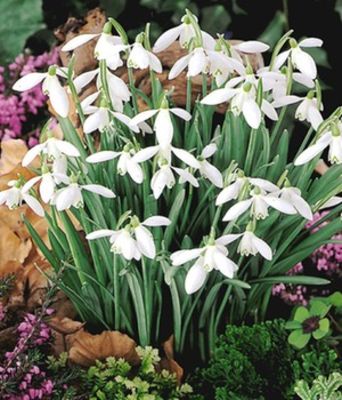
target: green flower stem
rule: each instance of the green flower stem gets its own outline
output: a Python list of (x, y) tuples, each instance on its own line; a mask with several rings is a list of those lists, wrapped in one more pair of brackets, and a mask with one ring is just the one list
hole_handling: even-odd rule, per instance
[[(191, 113), (192, 97), (192, 83), (191, 78), (188, 77), (187, 79), (186, 90), (186, 112), (187, 110), (190, 114)], [(186, 121), (185, 124), (185, 137), (187, 137), (187, 135), (190, 125), (190, 121)]]
[(115, 301), (114, 306), (115, 317), (114, 318), (114, 326), (116, 330), (120, 330), (121, 326), (121, 314), (120, 305), (121, 301), (120, 288), (119, 264), (117, 258), (118, 257), (115, 253), (113, 256), (113, 293)]
[(154, 109), (158, 107), (157, 100), (158, 100), (157, 81), (156, 75), (154, 71), (150, 69), (151, 92), (152, 101), (153, 107)]
[(107, 102), (110, 109), (110, 110), (114, 111), (114, 108), (111, 100), (110, 93), (107, 80), (107, 68), (106, 61), (104, 60), (100, 60), (99, 64), (100, 70), (100, 79), (102, 88)]
[(136, 95), (134, 78), (133, 71), (131, 67), (128, 67), (127, 69), (128, 71), (129, 85), (132, 96), (133, 107), (135, 114), (135, 115), (139, 113), (139, 111), (137, 99)]
[(152, 280), (150, 274), (150, 270), (151, 269), (146, 266), (146, 262), (144, 258), (144, 256), (143, 255), (141, 260), (142, 268), (143, 279), (144, 295), (144, 300), (146, 316), (147, 324), (147, 328), (146, 326), (148, 337), (151, 337), (152, 319), (152, 306), (153, 294), (151, 286), (151, 282)]
[(207, 75), (204, 73), (202, 73), (202, 97), (205, 97), (207, 94)]
[(244, 168), (246, 175), (250, 175), (252, 171), (251, 171), (253, 159), (255, 151), (256, 141), (257, 130), (256, 129), (252, 129), (250, 133), (250, 135), (247, 153), (246, 160)]

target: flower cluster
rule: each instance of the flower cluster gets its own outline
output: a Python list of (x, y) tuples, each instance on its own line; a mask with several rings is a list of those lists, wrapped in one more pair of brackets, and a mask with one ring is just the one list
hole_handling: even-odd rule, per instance
[[(46, 105), (46, 97), (38, 86), (28, 91), (21, 93), (13, 93), (7, 82), (12, 82), (16, 80), (21, 76), (35, 72), (46, 68), (49, 64), (58, 62), (58, 52), (56, 47), (51, 52), (47, 52), (37, 56), (23, 54), (18, 56), (13, 63), (9, 64), (7, 68), (0, 66), (0, 139), (5, 140), (11, 138), (17, 138), (28, 133), (25, 129), (25, 124), (29, 119), (31, 115), (35, 115)], [(38, 143), (39, 130), (35, 130), (29, 133), (28, 144), (30, 147)]]
[[(122, 26), (110, 17), (101, 33), (77, 35), (62, 47), (62, 51), (71, 52), (90, 41), (97, 41), (93, 52), (99, 66), (76, 77), (71, 64), (67, 67), (49, 66), (47, 72), (34, 72), (21, 77), (14, 85), (14, 90), (24, 92), (40, 85), (48, 97), (63, 131), (64, 139), (57, 139), (48, 127), (42, 132), (41, 141), (26, 154), (22, 165), (29, 168), (37, 157), (41, 161), (36, 176), (26, 182), (22, 177), (9, 183), (10, 188), (0, 193), (0, 203), (14, 209), (25, 202), (39, 215), (45, 214), (49, 222), (52, 251), (44, 247), (44, 253), (58, 271), (60, 259), (75, 269), (63, 278), (84, 318), (94, 317), (104, 325), (133, 332), (137, 326), (140, 344), (150, 344), (155, 314), (159, 324), (164, 305), (161, 289), (163, 280), (170, 285), (176, 325), (184, 318), (184, 327), (175, 327), (176, 343), (184, 345), (191, 314), (203, 308), (203, 313), (218, 309), (210, 318), (199, 317), (200, 329), (210, 320), (209, 329), (217, 329), (223, 309), (236, 300), (231, 295), (232, 286), (238, 286), (235, 309), (245, 315), (244, 306), (254, 313), (256, 295), (264, 308), (267, 299), (261, 299), (267, 286), (262, 283), (275, 283), (294, 265), (307, 256), (312, 244), (298, 240), (306, 221), (320, 208), (335, 207), (332, 212), (338, 213), (341, 200), (337, 195), (342, 189), (340, 165), (342, 161), (342, 110), (338, 109), (325, 120), (322, 114), (322, 97), (315, 63), (305, 48), (322, 46), (321, 39), (309, 38), (297, 42), (289, 31), (274, 48), (269, 66), (253, 69), (247, 55), (269, 51), (269, 46), (255, 40), (233, 45), (220, 35), (215, 38), (202, 31), (195, 16), (188, 10), (180, 25), (162, 34), (153, 47), (150, 43), (148, 27), (130, 44)], [(165, 91), (157, 77), (164, 70), (157, 54), (177, 40), (186, 54), (174, 63), (169, 74), (170, 81), (186, 70), (187, 101), (185, 109), (175, 106), (171, 91)], [(307, 135), (294, 160), (288, 160), (288, 134), (283, 126), (287, 105), (300, 102), (294, 117), (308, 125)], [(326, 148), (332, 167), (317, 183), (311, 179), (318, 157)], [(135, 86), (134, 70), (149, 69), (152, 92), (149, 98)], [(226, 112), (223, 124), (213, 130), (212, 124), (215, 106), (225, 102)], [(72, 100), (75, 104), (84, 135), (80, 137), (68, 116)], [(202, 94), (193, 105), (191, 101), (192, 81), (197, 75), (202, 77)], [(85, 246), (70, 218), (72, 213), (89, 239)], [(292, 93), (293, 81), (309, 92), (303, 99)], [(212, 300), (223, 284), (230, 286), (221, 303)], [(262, 288), (251, 292), (251, 298), (246, 302), (240, 290), (250, 288), (249, 282)], [(94, 80), (95, 91), (81, 101), (79, 97), (85, 87)], [(117, 69), (127, 64), (128, 84), (117, 75)], [(206, 305), (195, 306), (203, 290), (209, 294)], [(100, 306), (114, 301), (115, 318)], [(336, 233), (341, 227), (340, 220), (332, 222), (332, 232)], [(143, 112), (139, 108), (142, 99), (147, 105)], [(326, 240), (326, 230), (316, 243)], [(121, 301), (129, 295), (131, 301)]]

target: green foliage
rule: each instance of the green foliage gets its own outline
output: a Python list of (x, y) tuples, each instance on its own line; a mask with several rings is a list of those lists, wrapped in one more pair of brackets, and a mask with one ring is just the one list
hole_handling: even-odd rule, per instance
[(40, 29), (44, 28), (42, 12), (42, 0), (13, 0), (9, 1), (0, 1), (0, 36), (2, 39), (0, 43), (0, 63), (6, 63), (10, 61), (21, 52), (23, 51), (27, 38)]
[(192, 388), (186, 384), (178, 387), (176, 379), (174, 375), (165, 370), (157, 373), (156, 364), (160, 359), (157, 350), (147, 347), (145, 348), (138, 348), (138, 353), (141, 359), (141, 364), (136, 369), (132, 368), (124, 359), (107, 358), (105, 362), (97, 361), (95, 366), (90, 367), (86, 376), (86, 380), (90, 395), (90, 400), (105, 400), (109, 399), (122, 400), (126, 399), (131, 400), (140, 400), (187, 399), (192, 392)]
[(342, 385), (342, 375), (339, 373), (333, 373), (327, 377), (321, 375), (313, 381), (311, 388), (305, 380), (298, 381), (294, 389), (297, 395), (303, 400), (342, 400), (342, 393), (339, 389)]
[(295, 351), (287, 342), (287, 333), (284, 326), (286, 322), (280, 319), (250, 326), (236, 326), (228, 325), (225, 334), (219, 337), (216, 348), (207, 367), (198, 370), (190, 381), (197, 391), (203, 394), (204, 398), (212, 398), (216, 400), (235, 400), (254, 399), (258, 400), (271, 399), (293, 399), (293, 385), (299, 379), (304, 379), (311, 382), (317, 375), (317, 371), (326, 374), (339, 370), (337, 354), (326, 345), (322, 343), (317, 343), (304, 352)]
[(0, 278), (0, 298), (3, 297), (4, 297), (10, 292), (12, 288), (16, 277), (15, 274), (8, 274), (3, 277)]

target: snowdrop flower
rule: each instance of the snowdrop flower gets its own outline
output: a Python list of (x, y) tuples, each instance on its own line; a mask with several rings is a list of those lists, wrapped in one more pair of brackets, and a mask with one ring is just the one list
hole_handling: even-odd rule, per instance
[(314, 38), (308, 38), (303, 40), (298, 43), (295, 39), (291, 38), (290, 43), (291, 49), (281, 53), (276, 57), (275, 64), (275, 68), (280, 68), (284, 63), (289, 56), (294, 67), (307, 76), (312, 80), (317, 77), (317, 68), (314, 59), (306, 52), (302, 50), (302, 48), (321, 47), (323, 43), (322, 39)]
[(251, 40), (252, 41), (244, 41), (240, 43), (233, 44), (228, 41), (226, 41), (228, 53), (227, 55), (240, 62), (241, 63), (243, 63), (243, 60), (240, 54), (241, 53), (250, 54), (261, 53), (265, 52), (269, 50), (269, 46), (263, 42)]
[(118, 36), (112, 35), (111, 30), (112, 26), (110, 22), (107, 22), (104, 26), (102, 33), (94, 34), (82, 34), (77, 36), (69, 41), (63, 46), (61, 50), (65, 52), (72, 51), (81, 46), (98, 37), (97, 43), (94, 49), (94, 55), (97, 60), (105, 60), (108, 67), (113, 70), (117, 69), (119, 67), (123, 66), (123, 61), (122, 61), (120, 53), (126, 50), (128, 46), (123, 44), (122, 39)]
[(153, 128), (156, 134), (157, 142), (162, 146), (170, 144), (172, 141), (174, 131), (170, 113), (171, 113), (188, 122), (192, 117), (190, 113), (180, 108), (168, 108), (167, 100), (164, 98), (161, 105), (161, 108), (144, 111), (133, 117), (130, 123), (130, 126), (133, 127), (138, 125), (150, 118), (156, 115), (156, 116)]
[(279, 196), (280, 199), (282, 199), (293, 206), (294, 208), (300, 215), (309, 220), (313, 220), (313, 216), (310, 205), (301, 197), (301, 190), (295, 187), (291, 187), (289, 183), (287, 183), (284, 188), (280, 189), (279, 191), (274, 193), (274, 195)]
[[(275, 108), (297, 103), (297, 102), (301, 102), (297, 108), (295, 115), (295, 117), (301, 121), (308, 121), (316, 131), (320, 124), (323, 120), (322, 116), (319, 110), (318, 103), (311, 90), (305, 98), (294, 95), (291, 95), (277, 98), (272, 104)], [(322, 104), (320, 108), (322, 109)]]
[[(157, 53), (162, 51), (169, 47), (172, 43), (179, 39), (179, 43), (182, 48), (188, 48), (191, 42), (196, 36), (194, 27), (191, 23), (190, 18), (186, 15), (181, 18), (182, 23), (178, 26), (170, 29), (165, 32), (159, 37), (155, 43), (153, 48), (153, 52)], [(208, 49), (214, 49), (215, 45), (215, 40), (212, 36), (205, 32), (201, 31), (202, 36), (203, 46)], [(197, 21), (197, 17), (193, 16), (196, 21)]]
[(211, 157), (217, 150), (217, 144), (208, 144), (203, 150), (201, 154), (198, 159), (200, 166), (199, 171), (201, 175), (207, 179), (213, 184), (221, 189), (223, 186), (223, 181), (222, 176), (219, 170), (214, 166), (206, 160)]
[(156, 250), (154, 240), (152, 234), (146, 227), (156, 227), (169, 225), (171, 222), (168, 218), (160, 216), (153, 216), (148, 218), (142, 222), (139, 221), (138, 217), (133, 216), (130, 223), (126, 225), (123, 229), (115, 230), (102, 229), (91, 233), (86, 236), (87, 240), (92, 240), (100, 238), (108, 237), (111, 244), (111, 251), (116, 254), (120, 254), (129, 261), (133, 259), (139, 260), (143, 254), (146, 258), (154, 259), (156, 255)]
[(240, 194), (245, 185), (251, 184), (260, 188), (266, 192), (274, 192), (279, 189), (276, 185), (266, 180), (259, 178), (255, 178), (245, 177), (244, 172), (240, 170), (235, 174), (236, 176), (234, 182), (230, 184), (221, 191), (218, 196), (216, 200), (216, 205), (221, 205), (232, 200), (236, 200)]
[(78, 208), (83, 207), (84, 201), (83, 202), (82, 191), (85, 190), (94, 193), (107, 198), (114, 198), (115, 194), (109, 189), (101, 185), (95, 184), (91, 184), (81, 185), (77, 183), (75, 177), (71, 177), (69, 184), (65, 187), (57, 191), (54, 197), (52, 199), (50, 203), (56, 205), (57, 211), (62, 211), (68, 209), (73, 206), (73, 207)]
[(17, 180), (13, 180), (8, 182), (9, 189), (0, 192), (0, 205), (4, 204), (11, 210), (22, 206), (23, 202), (24, 202), (38, 215), (42, 217), (44, 216), (44, 210), (38, 200), (29, 193), (29, 187), (24, 187), (24, 183), (22, 177)]
[(121, 152), (109, 151), (101, 151), (93, 154), (86, 159), (87, 162), (92, 163), (98, 163), (115, 159), (115, 158), (119, 157), (117, 168), (118, 173), (123, 176), (128, 172), (133, 181), (139, 184), (143, 182), (143, 171), (136, 160), (134, 158), (135, 152), (131, 144), (126, 144)]
[(333, 124), (331, 130), (325, 133), (318, 139), (316, 143), (310, 146), (300, 154), (297, 158), (294, 163), (297, 166), (305, 164), (310, 161), (323, 151), (325, 148), (329, 147), (328, 158), (330, 162), (338, 164), (342, 163), (342, 124), (339, 120), (338, 124)]
[(188, 68), (187, 77), (194, 77), (202, 73), (207, 74), (210, 68), (210, 59), (206, 50), (202, 47), (197, 47), (192, 50), (189, 54), (182, 57), (178, 60), (175, 63), (172, 67), (169, 73), (168, 79), (171, 80), (175, 78), (186, 68)]
[(20, 78), (13, 86), (13, 90), (20, 91), (25, 91), (31, 89), (37, 85), (42, 82), (42, 89), (43, 93), (49, 97), (52, 106), (56, 113), (65, 119), (68, 115), (69, 111), (69, 101), (68, 96), (58, 79), (57, 76), (58, 75), (65, 77), (64, 70), (56, 66), (49, 66), (48, 72), (44, 73), (36, 72), (30, 73)]
[(144, 33), (137, 35), (136, 40), (131, 49), (127, 62), (127, 66), (136, 69), (142, 69), (149, 68), (157, 73), (162, 73), (162, 65), (159, 59), (153, 53), (149, 51), (144, 48), (142, 43), (143, 41)]
[(69, 178), (65, 174), (54, 172), (50, 172), (49, 168), (45, 164), (42, 167), (42, 175), (33, 178), (26, 182), (23, 188), (24, 191), (28, 191), (36, 184), (41, 181), (39, 191), (42, 201), (48, 205), (54, 196), (57, 184), (62, 183), (69, 184)]
[[(115, 110), (121, 112), (123, 111), (123, 103), (129, 101), (131, 95), (127, 85), (123, 80), (112, 73), (106, 68), (106, 77), (110, 99)], [(84, 87), (88, 85), (95, 77), (97, 77), (96, 82), (97, 89), (101, 91), (102, 83), (100, 78), (99, 69), (94, 69), (96, 70), (86, 72), (78, 76), (73, 82), (75, 86), (77, 93), (80, 93)], [(83, 108), (86, 110), (91, 110), (90, 103), (95, 100), (98, 95), (98, 92), (95, 93), (89, 96), (89, 99), (84, 99), (82, 102)]]
[(71, 157), (79, 157), (80, 154), (77, 148), (69, 142), (52, 137), (49, 137), (44, 143), (38, 144), (30, 149), (25, 155), (22, 161), (22, 166), (27, 167), (39, 154), (46, 155), (49, 161), (59, 160), (61, 158), (65, 155)]
[(264, 241), (258, 237), (250, 230), (249, 230), (247, 225), (246, 231), (243, 234), (237, 250), (239, 253), (245, 256), (253, 255), (254, 256), (260, 253), (262, 257), (268, 260), (272, 260), (272, 250), (268, 244)]
[(267, 193), (259, 187), (255, 186), (251, 192), (251, 198), (244, 200), (240, 201), (230, 208), (224, 216), (222, 221), (230, 221), (235, 219), (242, 215), (246, 210), (251, 209), (251, 215), (257, 219), (265, 219), (268, 215), (268, 208), (271, 207), (283, 213), (288, 214), (295, 214), (296, 211), (291, 204), (284, 200), (276, 197), (272, 194)]
[(337, 205), (342, 203), (342, 197), (336, 196), (332, 196), (329, 200), (325, 201), (319, 208), (319, 210), (336, 206)]
[(211, 236), (204, 247), (187, 250), (181, 250), (174, 252), (171, 256), (172, 266), (178, 266), (193, 260), (197, 260), (188, 271), (185, 282), (185, 289), (187, 294), (191, 294), (199, 290), (203, 285), (206, 279), (208, 273), (215, 269), (221, 272), (226, 277), (230, 279), (234, 277), (234, 273), (238, 270), (238, 266), (233, 261), (228, 258), (228, 251), (225, 246), (237, 239), (240, 235), (231, 234), (219, 237), (215, 240)]
[(237, 88), (231, 87), (233, 80), (234, 80), (233, 85), (238, 81), (233, 78), (232, 80), (228, 82), (224, 88), (215, 90), (201, 100), (201, 104), (211, 105), (215, 105), (230, 101), (230, 107), (232, 112), (237, 116), (243, 114), (248, 124), (251, 128), (257, 129), (260, 125), (262, 117), (262, 111), (272, 120), (277, 120), (278, 116), (273, 106), (263, 98), (261, 106), (260, 108), (256, 101), (257, 93), (256, 86), (248, 82)]

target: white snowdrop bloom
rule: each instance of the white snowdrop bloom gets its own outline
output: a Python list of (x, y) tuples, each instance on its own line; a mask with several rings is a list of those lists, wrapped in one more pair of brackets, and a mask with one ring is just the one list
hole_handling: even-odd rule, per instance
[(47, 167), (43, 165), (42, 170), (42, 175), (34, 177), (27, 181), (23, 187), (23, 191), (29, 191), (36, 183), (40, 182), (39, 192), (42, 200), (46, 204), (50, 203), (55, 194), (57, 184), (63, 183), (67, 185), (70, 181), (68, 177), (64, 174), (55, 172), (51, 172)]
[(65, 52), (72, 51), (94, 39), (98, 38), (97, 44), (94, 49), (94, 55), (97, 60), (105, 60), (107, 65), (110, 69), (114, 70), (123, 65), (120, 53), (126, 50), (128, 46), (123, 44), (122, 40), (120, 36), (116, 36), (111, 34), (111, 23), (107, 22), (104, 27), (102, 33), (94, 34), (82, 34), (77, 36), (73, 38), (64, 45), (61, 50)]
[(68, 115), (69, 111), (69, 101), (68, 96), (65, 90), (61, 84), (57, 76), (58, 75), (65, 77), (65, 73), (63, 69), (56, 66), (49, 66), (48, 72), (44, 73), (36, 72), (30, 73), (20, 78), (13, 86), (13, 90), (22, 92), (31, 89), (37, 85), (42, 82), (42, 89), (43, 93), (49, 97), (52, 106), (56, 113), (65, 119)]
[(156, 250), (153, 236), (149, 230), (145, 227), (157, 227), (170, 225), (171, 221), (167, 218), (162, 216), (153, 216), (148, 218), (141, 223), (136, 216), (132, 216), (130, 224), (126, 225), (123, 229), (115, 230), (102, 229), (91, 233), (86, 236), (87, 240), (92, 240), (100, 238), (108, 237), (111, 244), (111, 251), (122, 256), (129, 261), (133, 259), (139, 260), (143, 254), (146, 258), (154, 259), (156, 255)]
[(242, 171), (237, 171), (235, 181), (224, 188), (219, 194), (216, 200), (216, 205), (221, 205), (232, 200), (236, 200), (240, 194), (243, 188), (247, 184), (251, 184), (260, 188), (264, 191), (271, 193), (280, 189), (274, 184), (266, 180), (259, 178), (255, 178), (245, 177)]
[(189, 54), (184, 56), (177, 60), (170, 70), (169, 74), (168, 79), (171, 80), (175, 78), (186, 68), (188, 68), (187, 77), (194, 77), (202, 73), (207, 74), (210, 69), (210, 59), (206, 50), (202, 47), (197, 47), (192, 50)]
[(130, 51), (129, 56), (127, 62), (127, 66), (136, 69), (143, 69), (148, 68), (158, 73), (162, 73), (162, 65), (160, 61), (156, 55), (149, 51), (144, 48), (142, 44), (137, 40), (133, 45)]
[(289, 186), (285, 186), (285, 187), (274, 193), (274, 195), (278, 196), (294, 207), (298, 214), (309, 220), (313, 220), (313, 216), (310, 205), (302, 198), (300, 189), (293, 187)]
[(200, 166), (199, 171), (201, 175), (207, 179), (214, 185), (220, 188), (224, 187), (223, 186), (223, 181), (221, 172), (214, 166), (206, 160), (211, 157), (217, 150), (217, 145), (213, 143), (206, 146), (205, 147), (202, 152), (198, 159)]
[(24, 189), (24, 181), (20, 178), (17, 180), (8, 181), (8, 185), (10, 188), (0, 192), (0, 205), (5, 205), (11, 210), (15, 209), (22, 206), (24, 201), (38, 216), (44, 217), (44, 210), (42, 206), (36, 198), (29, 193), (30, 188), (26, 187)]
[(159, 169), (156, 171), (151, 180), (151, 188), (155, 199), (158, 199), (161, 195), (163, 191), (166, 187), (170, 189), (174, 186), (176, 182), (175, 177), (172, 171), (171, 165), (167, 163), (161, 165)]
[(214, 77), (216, 84), (220, 86), (227, 81), (228, 77), (232, 74), (236, 72), (240, 75), (244, 75), (245, 68), (243, 64), (235, 59), (228, 56), (222, 51), (217, 51), (207, 50), (207, 54), (209, 59), (209, 74)]
[(278, 116), (273, 106), (263, 98), (261, 106), (260, 108), (256, 101), (257, 91), (255, 85), (248, 82), (237, 88), (232, 88), (230, 82), (223, 88), (215, 90), (201, 100), (201, 104), (211, 105), (215, 105), (230, 101), (230, 110), (237, 116), (243, 114), (248, 124), (251, 128), (257, 129), (260, 125), (262, 118), (262, 111), (269, 118), (273, 120), (277, 120)]
[(325, 132), (314, 144), (310, 146), (300, 154), (297, 158), (294, 163), (297, 166), (305, 164), (313, 159), (325, 149), (329, 146), (328, 158), (330, 162), (338, 164), (342, 163), (342, 123), (340, 122), (330, 130), (332, 131)]
[(86, 159), (87, 162), (92, 163), (98, 163), (107, 161), (112, 160), (119, 157), (117, 168), (119, 175), (123, 176), (127, 173), (129, 174), (133, 181), (139, 184), (143, 182), (143, 171), (136, 160), (134, 158), (135, 152), (131, 144), (126, 144), (121, 152), (111, 151), (101, 151), (93, 154)]
[(85, 190), (94, 193), (107, 198), (114, 198), (115, 194), (109, 189), (101, 185), (95, 184), (91, 184), (81, 185), (73, 180), (69, 180), (72, 182), (67, 186), (58, 190), (52, 199), (50, 203), (56, 205), (57, 211), (62, 211), (68, 209), (73, 206), (73, 207), (78, 208), (83, 207), (84, 201), (83, 202), (82, 191)]
[(171, 113), (184, 120), (189, 121), (192, 117), (190, 113), (180, 108), (168, 108), (166, 104), (166, 100), (163, 100), (161, 108), (141, 112), (131, 119), (130, 126), (133, 128), (140, 125), (143, 122), (156, 115), (156, 116), (153, 128), (156, 134), (157, 141), (160, 145), (165, 146), (172, 142), (173, 134), (174, 131), (170, 113)]
[(263, 240), (256, 236), (252, 231), (246, 230), (242, 235), (242, 237), (238, 247), (238, 252), (245, 256), (253, 255), (254, 256), (260, 253), (262, 257), (268, 260), (272, 260), (272, 250), (268, 244)]
[(288, 214), (296, 214), (295, 208), (289, 203), (283, 199), (278, 198), (271, 194), (267, 193), (259, 187), (255, 186), (251, 193), (251, 197), (248, 199), (240, 201), (230, 208), (228, 210), (224, 216), (222, 221), (230, 221), (236, 219), (249, 209), (252, 216), (253, 216), (257, 219), (265, 219), (268, 215), (268, 208), (271, 207), (283, 213)]
[[(276, 108), (300, 102), (300, 103), (296, 110), (295, 117), (301, 121), (305, 121), (309, 122), (316, 131), (318, 127), (323, 120), (322, 116), (319, 109), (317, 99), (313, 97), (313, 93), (310, 91), (306, 97), (301, 97), (294, 95), (290, 95), (278, 98), (271, 104)], [(321, 104), (321, 109), (323, 108)]]
[(241, 63), (243, 63), (243, 58), (242, 60), (241, 53), (249, 54), (262, 53), (268, 51), (269, 47), (268, 45), (262, 42), (258, 41), (250, 40), (252, 41), (246, 41), (239, 43), (233, 44), (228, 41), (226, 42), (228, 47), (228, 55)]
[[(51, 167), (52, 171), (55, 175), (55, 182), (59, 185), (62, 181), (59, 177), (60, 173), (63, 176), (67, 174), (68, 162), (68, 158), (64, 155), (60, 155), (62, 156), (58, 158), (53, 160)], [(69, 162), (72, 163), (72, 159), (69, 158)]]
[[(159, 37), (155, 43), (153, 48), (153, 52), (157, 53), (162, 51), (169, 47), (173, 43), (179, 38), (179, 43), (182, 48), (188, 48), (191, 42), (196, 36), (194, 27), (193, 27), (189, 18), (187, 15), (182, 17), (182, 23), (178, 26), (170, 29), (166, 31)], [(202, 36), (203, 46), (208, 49), (214, 49), (215, 45), (215, 40), (212, 36), (205, 32), (201, 31)], [(195, 20), (197, 21), (197, 19), (194, 15)]]
[(30, 149), (25, 155), (22, 161), (22, 165), (25, 167), (32, 163), (33, 160), (39, 155), (46, 155), (48, 160), (51, 161), (57, 160), (61, 158), (65, 155), (71, 157), (79, 157), (80, 154), (77, 148), (69, 142), (52, 137), (49, 137), (44, 143), (38, 144)]
[(336, 206), (337, 205), (342, 203), (342, 197), (337, 196), (333, 196), (323, 204), (320, 206), (319, 210)]
[(241, 235), (232, 234), (222, 236), (216, 239), (210, 238), (204, 247), (187, 250), (181, 250), (174, 252), (171, 256), (172, 266), (178, 266), (193, 260), (197, 260), (188, 271), (185, 282), (185, 289), (188, 294), (191, 294), (199, 290), (203, 285), (206, 279), (208, 273), (215, 269), (221, 272), (226, 277), (231, 279), (234, 277), (234, 273), (238, 270), (238, 266), (230, 259), (228, 257), (228, 251), (225, 246), (237, 239)]
[(302, 50), (302, 48), (317, 47), (321, 47), (323, 43), (322, 39), (314, 38), (307, 38), (297, 43), (297, 41), (293, 39), (290, 39), (290, 43), (291, 49), (281, 53), (276, 57), (275, 64), (275, 68), (280, 68), (284, 64), (289, 56), (294, 67), (307, 76), (312, 80), (317, 77), (317, 69), (316, 64), (313, 58), (306, 52)]

